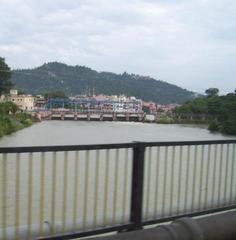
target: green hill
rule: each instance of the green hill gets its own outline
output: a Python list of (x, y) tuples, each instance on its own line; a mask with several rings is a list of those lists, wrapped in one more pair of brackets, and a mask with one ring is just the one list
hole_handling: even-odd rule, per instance
[(56, 62), (43, 64), (42, 66), (32, 69), (14, 70), (12, 74), (11, 80), (17, 88), (27, 93), (38, 94), (50, 91), (60, 90), (64, 91), (67, 95), (75, 95), (87, 93), (90, 91), (94, 90), (96, 95), (102, 93), (108, 95), (113, 95), (124, 94), (128, 96), (133, 96), (148, 101), (153, 101), (164, 104), (169, 103), (181, 103), (193, 99), (196, 94), (166, 82), (147, 77), (131, 74), (124, 73), (122, 74), (116, 74), (108, 72), (98, 72), (87, 67), (81, 66), (68, 66), (68, 65)]

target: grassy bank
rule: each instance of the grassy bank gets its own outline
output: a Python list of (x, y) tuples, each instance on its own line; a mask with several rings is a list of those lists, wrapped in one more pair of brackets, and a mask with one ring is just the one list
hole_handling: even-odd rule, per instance
[(214, 119), (216, 120), (210, 119), (202, 120), (198, 118), (187, 119), (187, 118), (182, 119), (173, 117), (165, 116), (164, 116), (155, 120), (156, 123), (161, 124), (197, 124), (201, 125), (203, 124), (208, 126), (208, 130), (212, 132), (219, 132), (223, 134), (235, 136), (236, 134), (236, 122), (233, 120), (228, 120), (222, 119), (224, 120)]
[(209, 120), (193, 119), (181, 119), (169, 116), (163, 116), (158, 118), (157, 118), (155, 122), (161, 124), (209, 124)]
[(38, 121), (37, 118), (33, 117), (31, 114), (19, 112), (16, 105), (12, 103), (8, 102), (6, 103), (0, 103), (0, 137), (10, 134), (24, 128), (32, 125), (33, 123)]

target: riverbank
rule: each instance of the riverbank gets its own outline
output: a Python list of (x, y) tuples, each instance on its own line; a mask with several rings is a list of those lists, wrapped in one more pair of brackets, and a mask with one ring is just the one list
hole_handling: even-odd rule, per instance
[(0, 137), (7, 135), (27, 127), (31, 126), (33, 123), (38, 122), (38, 119), (30, 114), (28, 113), (18, 112), (18, 110), (16, 106), (10, 103), (0, 103)]
[(155, 122), (159, 124), (202, 124), (209, 125), (210, 123), (210, 121), (209, 120), (195, 119), (181, 119), (168, 116), (162, 116), (164, 117), (159, 117)]
[(213, 133), (216, 132), (228, 135), (235, 136), (236, 134), (235, 129), (232, 129), (231, 125), (233, 126), (236, 124), (232, 123), (228, 123), (228, 125), (224, 123), (224, 125), (219, 123), (217, 120), (208, 119), (202, 120), (204, 119), (195, 118), (189, 119), (191, 118), (186, 118), (184, 119), (167, 116), (163, 116), (155, 120), (156, 123), (159, 124), (188, 124), (193, 125), (191, 124), (200, 125), (206, 125), (208, 130)]
[(194, 121), (198, 118), (204, 118), (208, 124), (209, 125), (208, 129), (213, 132), (218, 132), (229, 135), (236, 136), (236, 92), (235, 92), (220, 96), (218, 94), (218, 89), (213, 88), (206, 90), (207, 97), (201, 98), (197, 98), (191, 101), (187, 102), (181, 106), (176, 108), (174, 112), (177, 117), (182, 118), (186, 118)]

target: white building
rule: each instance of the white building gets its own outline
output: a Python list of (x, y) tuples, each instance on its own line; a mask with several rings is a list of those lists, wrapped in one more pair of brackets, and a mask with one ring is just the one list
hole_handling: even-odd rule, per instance
[(6, 100), (6, 99), (5, 95), (0, 95), (0, 103), (7, 101)]
[(8, 100), (14, 103), (18, 106), (18, 108), (24, 111), (30, 111), (34, 110), (34, 97), (32, 95), (28, 95), (22, 94), (23, 95), (18, 95), (18, 91), (16, 90), (10, 90), (9, 100), (8, 98)]

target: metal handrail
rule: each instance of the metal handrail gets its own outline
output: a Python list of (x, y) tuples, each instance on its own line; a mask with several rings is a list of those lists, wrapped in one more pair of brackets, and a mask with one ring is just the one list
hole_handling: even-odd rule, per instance
[(112, 149), (129, 148), (133, 148), (141, 145), (145, 147), (172, 146), (180, 146), (201, 145), (226, 144), (231, 144), (236, 143), (236, 139), (231, 139), (229, 140), (215, 140), (193, 141), (176, 141), (154, 142), (143, 142), (123, 143), (101, 144), (97, 144), (75, 145), (63, 145), (41, 146), (34, 146), (12, 147), (0, 147), (0, 153), (15, 153), (46, 152), (67, 151), (72, 151), (93, 150)]

